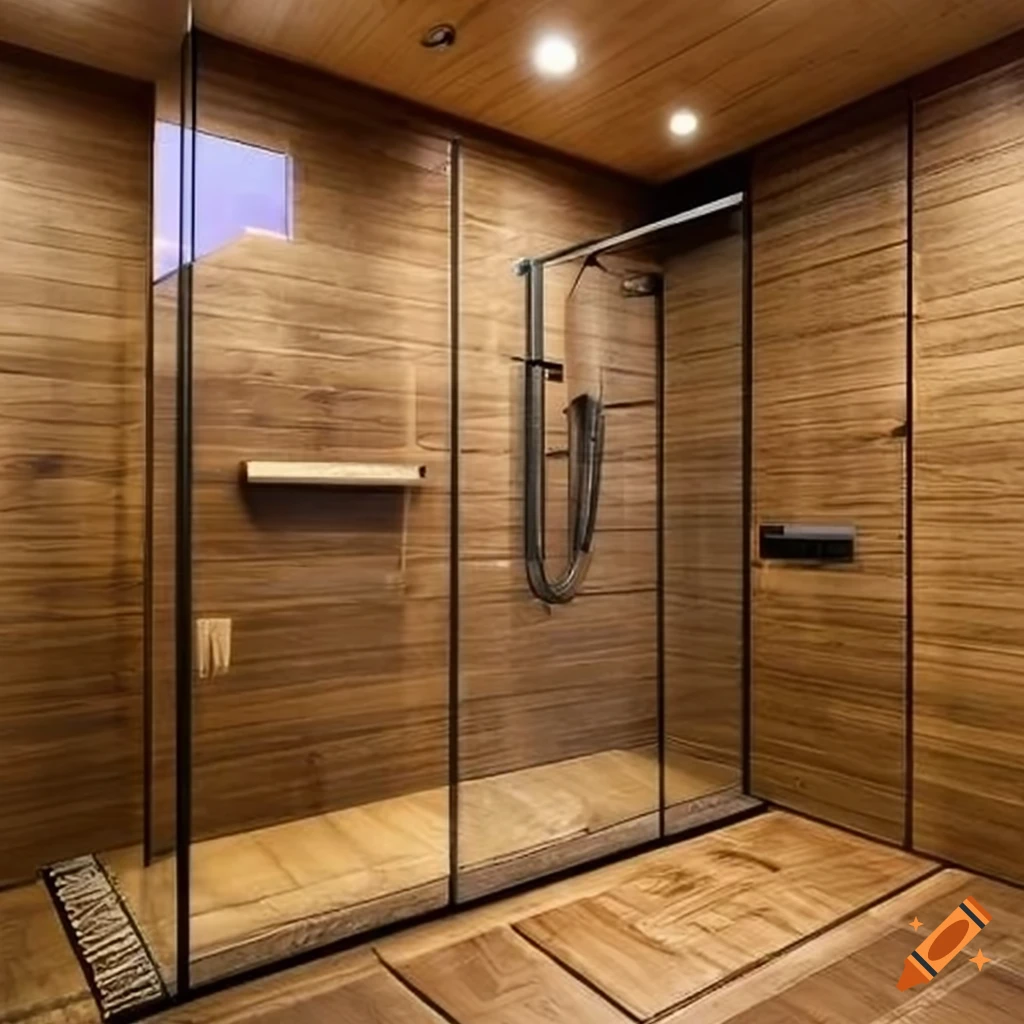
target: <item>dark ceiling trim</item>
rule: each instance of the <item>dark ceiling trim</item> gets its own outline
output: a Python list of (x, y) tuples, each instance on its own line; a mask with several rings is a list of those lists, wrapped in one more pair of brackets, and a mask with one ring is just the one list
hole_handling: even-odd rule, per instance
[(918, 101), (1024, 59), (1024, 31), (1020, 31), (981, 48), (962, 55), (915, 76), (908, 84), (914, 99)]

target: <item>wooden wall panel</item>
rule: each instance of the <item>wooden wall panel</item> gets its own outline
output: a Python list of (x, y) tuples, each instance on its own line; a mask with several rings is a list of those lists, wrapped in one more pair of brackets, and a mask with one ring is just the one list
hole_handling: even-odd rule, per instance
[[(569, 605), (547, 607), (530, 594), (522, 554), (522, 358), (525, 352), (525, 286), (512, 270), (515, 261), (619, 230), (637, 218), (639, 195), (630, 188), (541, 159), (473, 142), (464, 153), (464, 264), (462, 280), (460, 528), (461, 640), (460, 769), (466, 779), (620, 747), (653, 749), (656, 740), (655, 525), (655, 320), (653, 299), (621, 299), (618, 278), (591, 266), (569, 297), (579, 264), (555, 267), (546, 274), (546, 355), (566, 362), (565, 386), (548, 385), (548, 552), (552, 571), (560, 570), (564, 553), (565, 426), (562, 410), (575, 393), (602, 390), (607, 409), (606, 448), (594, 557), (581, 594)], [(656, 800), (656, 775), (652, 768), (652, 795)]]
[(915, 664), (914, 733), (914, 843), (921, 850), (1024, 883), (1020, 852), (1024, 844), (1024, 699), (1024, 635), (1021, 630), (1021, 575), (1024, 553), (1020, 530), (1024, 480), (1021, 469), (1024, 429), (1024, 63), (1018, 63), (920, 102), (915, 143), (914, 240), (916, 261), (914, 506)]
[(157, 80), (174, 66), (188, 20), (188, 0), (18, 0), (4, 0), (0, 18), (0, 39), (37, 51), (144, 80)]
[[(323, 77), (210, 40), (203, 40), (199, 85), (199, 130), (290, 153), (293, 162), (294, 240), (250, 234), (198, 263), (195, 273), (195, 616), (233, 619), (233, 663), (229, 674), (195, 682), (194, 835), (203, 837), (320, 813), (447, 783), (448, 631), (448, 149), (446, 141), (420, 134)], [(239, 464), (245, 460), (413, 462), (427, 466), (426, 485), (409, 492), (241, 486)]]
[(139, 837), (142, 759), (141, 606), (142, 409), (147, 270), (150, 104), (146, 91), (129, 82), (0, 48), (0, 552), (0, 886), (30, 876), (43, 864), (108, 846), (130, 843)]
[(779, 142), (757, 155), (754, 183), (754, 402), (753, 531), (762, 523), (850, 524), (857, 528), (856, 562), (818, 567), (753, 561), (753, 787), (755, 794), (878, 837), (899, 841), (903, 836), (905, 659), (904, 586), (904, 442), (906, 363), (907, 122), (903, 97), (885, 97)]
[[(665, 726), (669, 757), (710, 766), (711, 789), (740, 781), (742, 761), (743, 543), (743, 382), (744, 246), (739, 216), (723, 215), (689, 229), (679, 243), (682, 251), (665, 261), (665, 429), (664, 444)], [(669, 804), (693, 795), (672, 793), (671, 776), (666, 797)]]
[(176, 539), (177, 365), (179, 277), (175, 271), (154, 284), (152, 291), (152, 343), (153, 379), (151, 399), (152, 431), (152, 484), (150, 594), (150, 697), (147, 726), (150, 764), (149, 789), (149, 850), (165, 853), (173, 850), (176, 837), (177, 756), (176, 643)]

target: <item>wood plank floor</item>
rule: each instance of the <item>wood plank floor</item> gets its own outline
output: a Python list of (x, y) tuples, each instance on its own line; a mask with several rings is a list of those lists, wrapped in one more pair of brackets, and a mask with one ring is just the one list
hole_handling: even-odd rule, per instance
[(0, 892), (0, 1023), (28, 1022), (35, 1024), (99, 1024), (100, 1017), (86, 982), (55, 913), (48, 893), (40, 881)]
[[(193, 980), (199, 984), (366, 930), (442, 907), (448, 899), (448, 792), (438, 789), (195, 844), (192, 848), (192, 934)], [(471, 898), (654, 839), (658, 833), (658, 771), (655, 751), (614, 750), (463, 783), (460, 787), (460, 899)], [(174, 963), (174, 864), (171, 858), (143, 868), (137, 847), (106, 854), (102, 858), (164, 968)], [(672, 809), (674, 822), (697, 825), (752, 805), (705, 763), (674, 759), (668, 768), (673, 793), (686, 797)]]
[[(665, 1018), (667, 1024), (952, 1024), (1017, 1024), (1024, 1019), (1024, 890), (957, 870), (944, 870), (790, 953), (744, 975), (682, 1011)], [(895, 987), (906, 957), (967, 895), (977, 899), (992, 915), (993, 921), (931, 984), (902, 993)], [(970, 959), (980, 950), (993, 961), (979, 970)], [(923, 923), (918, 932), (911, 925), (916, 919)]]
[[(460, 1024), (628, 1024), (653, 1011), (670, 1024), (721, 1024), (808, 981), (818, 968), (841, 962), (888, 931), (903, 932), (916, 911), (933, 926), (943, 919), (969, 875), (938, 871), (933, 863), (783, 812), (771, 812), (739, 824), (395, 934), (367, 946), (219, 994), (159, 1018), (160, 1024), (234, 1024), (254, 1020), (267, 1024), (324, 1024), (345, 1021), (445, 1021)], [(594, 934), (577, 935), (572, 949), (560, 944), (556, 955), (536, 933), (538, 921), (550, 923), (560, 912), (573, 915), (601, 900), (619, 933), (617, 961), (609, 956), (590, 977), (579, 967), (593, 963)], [(864, 982), (893, 992), (905, 956), (917, 944), (910, 930), (892, 959)], [(830, 1024), (887, 1024), (900, 1018), (877, 1015), (819, 1017)], [(667, 948), (675, 954), (674, 966), (653, 973), (643, 956), (661, 956)], [(1009, 900), (979, 888), (976, 895), (994, 913)], [(626, 1010), (622, 992), (642, 1003), (647, 981), (659, 999)], [(698, 964), (702, 990), (690, 993), (677, 979), (692, 977), (691, 964)], [(845, 994), (839, 987), (820, 996), (840, 1014)], [(914, 888), (870, 909), (899, 886)], [(633, 941), (642, 926), (649, 940), (647, 947)], [(799, 1024), (817, 1024), (819, 1016), (792, 1017)], [(713, 971), (706, 965), (713, 956), (721, 960)], [(1010, 957), (1008, 938), (1000, 954)]]
[[(403, 931), (343, 953), (227, 990), (153, 1018), (156, 1024), (395, 1024), (552, 1024), (621, 1024), (652, 1019), (660, 1024), (1019, 1024), (1024, 1018), (1024, 890), (939, 865), (790, 814), (775, 810), (735, 825)], [(1, 1021), (29, 1024), (97, 1024), (98, 1019), (48, 909), (45, 891), (0, 893)], [(931, 984), (900, 994), (895, 986), (905, 959), (966, 895), (979, 900), (994, 920)], [(33, 935), (4, 925), (32, 902), (36, 909)], [(15, 969), (28, 951), (37, 959), (32, 978)], [(971, 959), (980, 950), (991, 960), (980, 972)]]
[(711, 843), (697, 844), (683, 863), (667, 857), (626, 882), (601, 893), (521, 921), (518, 930), (554, 958), (585, 978), (638, 1020), (646, 1020), (671, 1009), (921, 876), (923, 862), (896, 850), (803, 819), (768, 815), (734, 833), (725, 832)]

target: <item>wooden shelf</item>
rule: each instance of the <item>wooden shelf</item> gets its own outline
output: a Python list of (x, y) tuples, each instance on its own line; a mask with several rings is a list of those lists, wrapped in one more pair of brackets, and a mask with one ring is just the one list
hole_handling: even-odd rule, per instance
[(426, 477), (426, 466), (413, 464), (385, 464), (363, 463), (260, 461), (246, 461), (241, 464), (245, 483), (256, 485), (292, 485), (334, 487), (413, 487), (423, 485)]

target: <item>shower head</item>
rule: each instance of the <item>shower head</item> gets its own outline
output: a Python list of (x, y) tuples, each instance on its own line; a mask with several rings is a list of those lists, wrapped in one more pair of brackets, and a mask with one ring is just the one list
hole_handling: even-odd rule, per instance
[(662, 286), (662, 275), (652, 272), (646, 272), (628, 275), (621, 280), (621, 293), (625, 298), (640, 297), (648, 297), (660, 293)]

